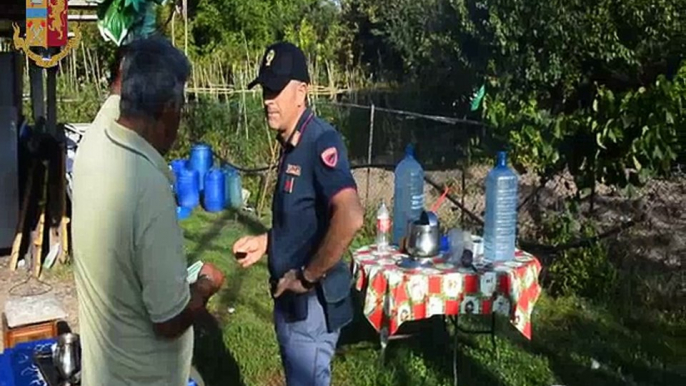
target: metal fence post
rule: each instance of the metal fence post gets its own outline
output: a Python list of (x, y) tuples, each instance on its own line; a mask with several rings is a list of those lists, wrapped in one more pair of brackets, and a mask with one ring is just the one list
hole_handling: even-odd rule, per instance
[[(372, 151), (374, 128), (374, 120), (375, 106), (372, 102), (370, 112), (369, 140), (368, 141), (368, 147), (367, 162), (370, 166), (372, 162)], [(367, 170), (366, 188), (365, 199), (366, 204), (369, 205), (369, 197), (370, 175), (370, 168), (368, 165)]]

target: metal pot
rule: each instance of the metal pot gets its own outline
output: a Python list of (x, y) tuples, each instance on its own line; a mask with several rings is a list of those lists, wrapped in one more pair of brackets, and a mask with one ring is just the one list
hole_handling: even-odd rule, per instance
[(440, 246), (440, 227), (438, 218), (434, 212), (424, 211), (418, 220), (411, 222), (408, 227), (407, 243), (406, 246), (408, 254), (412, 257), (433, 257), (439, 254)]
[(74, 382), (78, 378), (81, 368), (81, 355), (80, 340), (78, 334), (66, 333), (59, 336), (53, 350), (53, 362), (61, 376), (70, 383)]

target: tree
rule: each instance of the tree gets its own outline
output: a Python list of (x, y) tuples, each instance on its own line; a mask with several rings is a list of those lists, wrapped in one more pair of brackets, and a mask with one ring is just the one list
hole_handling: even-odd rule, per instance
[[(682, 0), (548, 0), (399, 0), (392, 3), (380, 0), (349, 0), (344, 2), (348, 20), (365, 27), (356, 38), (363, 50), (389, 51), (401, 59), (402, 66), (390, 68), (398, 79), (421, 84), (424, 95), (435, 105), (450, 106), (453, 113), (463, 114), (473, 92), (485, 83), (486, 89), (482, 114), (492, 133), (510, 146), (516, 161), (545, 174), (569, 167), (582, 187), (590, 187), (598, 181), (624, 186), (631, 182), (638, 183), (650, 174), (668, 170), (678, 151), (676, 131), (683, 119), (683, 71), (678, 73), (686, 46), (686, 6)], [(360, 58), (373, 58), (373, 52), (361, 52)]]

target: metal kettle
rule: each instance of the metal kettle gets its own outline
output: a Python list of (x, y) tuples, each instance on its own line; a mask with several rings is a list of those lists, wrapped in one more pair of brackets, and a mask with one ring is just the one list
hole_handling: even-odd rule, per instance
[(434, 212), (428, 211), (423, 211), (417, 220), (410, 222), (408, 229), (406, 248), (408, 253), (412, 257), (433, 257), (439, 254), (440, 246), (440, 226), (438, 218)]
[(53, 349), (53, 362), (63, 380), (66, 380), (69, 384), (78, 383), (80, 379), (81, 361), (81, 353), (80, 340), (78, 335), (73, 333), (64, 333), (59, 336), (56, 344)]

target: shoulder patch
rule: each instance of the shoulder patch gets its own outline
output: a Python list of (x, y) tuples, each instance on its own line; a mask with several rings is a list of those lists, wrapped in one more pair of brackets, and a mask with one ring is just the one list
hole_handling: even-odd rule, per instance
[(338, 153), (336, 147), (329, 147), (321, 153), (321, 158), (324, 164), (329, 167), (333, 168), (337, 165), (338, 157)]

